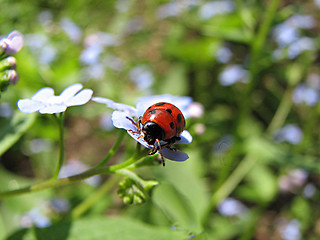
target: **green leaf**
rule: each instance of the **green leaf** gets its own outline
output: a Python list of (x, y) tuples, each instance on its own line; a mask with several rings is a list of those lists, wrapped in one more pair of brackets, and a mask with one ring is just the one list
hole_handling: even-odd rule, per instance
[(194, 230), (194, 229), (197, 224), (195, 219), (196, 219), (194, 210), (189, 200), (169, 183), (163, 183), (155, 189), (153, 195), (153, 202), (171, 219), (179, 226), (190, 231)]
[(257, 201), (263, 203), (267, 202), (272, 201), (276, 194), (278, 189), (277, 181), (276, 176), (272, 173), (268, 167), (262, 164), (256, 164), (252, 170), (249, 173), (246, 179), (248, 180), (248, 184), (239, 188), (238, 191), (243, 198), (250, 200)]
[(35, 119), (35, 115), (33, 114), (27, 114), (17, 111), (16, 111), (13, 117), (13, 118), (5, 120), (1, 125), (0, 132), (0, 156), (9, 149), (12, 145), (16, 143), (17, 141), (24, 133), (33, 123)]
[(68, 222), (66, 221), (55, 224), (47, 228), (37, 228), (25, 230), (20, 230), (14, 233), (6, 239), (9, 240), (64, 240), (85, 240), (89, 239), (104, 240), (148, 240), (152, 239), (155, 240), (174, 240), (185, 239), (186, 237), (184, 233), (165, 228), (152, 226), (138, 221), (134, 219), (115, 217), (110, 218), (102, 217), (94, 217), (90, 218), (80, 219), (73, 222)]
[[(159, 89), (159, 92), (165, 94), (165, 93), (169, 93), (175, 95), (183, 95), (187, 94), (188, 85), (186, 83), (187, 70), (185, 66), (181, 64), (174, 64), (171, 68), (169, 72), (167, 74), (165, 78), (163, 78), (162, 83)], [(174, 82), (174, 86), (173, 88), (173, 84)]]
[(214, 54), (220, 45), (220, 41), (210, 38), (202, 38), (204, 39), (189, 40), (185, 40), (177, 42), (167, 44), (165, 47), (165, 52), (169, 55), (188, 63), (199, 65), (207, 64), (213, 62), (214, 58)]
[[(203, 230), (202, 225), (203, 218), (207, 215), (209, 200), (208, 190), (202, 176), (204, 167), (201, 162), (196, 160), (200, 158), (198, 151), (193, 152), (188, 152), (190, 159), (184, 163), (180, 163), (169, 161), (166, 162), (166, 171), (162, 171), (160, 176), (156, 178), (160, 181), (160, 185), (154, 190), (152, 198), (153, 200), (164, 213), (166, 213), (170, 220), (177, 223), (178, 225), (195, 233), (199, 233)], [(159, 180), (163, 179), (163, 181)]]
[(226, 40), (238, 42), (243, 43), (248, 43), (252, 40), (253, 34), (250, 29), (245, 27), (243, 22), (240, 16), (233, 14), (227, 14), (225, 15), (218, 15), (214, 17), (207, 22), (202, 25), (202, 29), (203, 31), (206, 35)]

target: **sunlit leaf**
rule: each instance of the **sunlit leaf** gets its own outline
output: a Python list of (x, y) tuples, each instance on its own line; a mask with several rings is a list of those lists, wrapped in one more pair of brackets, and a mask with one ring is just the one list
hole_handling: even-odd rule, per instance
[(13, 117), (13, 118), (7, 120), (3, 123), (1, 124), (0, 129), (0, 156), (9, 149), (12, 145), (16, 143), (17, 141), (24, 133), (33, 123), (35, 118), (35, 114), (25, 114), (18, 111), (16, 111)]
[(185, 234), (171, 229), (151, 226), (145, 223), (139, 222), (134, 219), (114, 217), (113, 218), (99, 217), (92, 218), (80, 219), (73, 222), (61, 222), (53, 225), (47, 228), (39, 228), (24, 230), (20, 230), (12, 234), (7, 240), (55, 240), (59, 239), (70, 240), (83, 240), (92, 239), (115, 240), (151, 240), (149, 239), (158, 240), (181, 240), (186, 238)]

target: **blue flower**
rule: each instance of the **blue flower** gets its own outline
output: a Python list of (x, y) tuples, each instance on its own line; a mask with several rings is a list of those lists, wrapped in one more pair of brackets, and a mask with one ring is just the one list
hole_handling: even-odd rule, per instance
[(296, 219), (292, 219), (283, 229), (280, 229), (281, 237), (285, 240), (298, 240), (302, 239), (301, 236), (301, 230), (300, 232), (301, 225), (300, 221)]
[(224, 14), (229, 13), (234, 11), (235, 6), (233, 1), (225, 0), (223, 1), (211, 1), (206, 3), (200, 8), (199, 12), (200, 18), (204, 19), (208, 19), (216, 15), (220, 14)]
[(131, 79), (136, 85), (140, 90), (147, 90), (152, 85), (154, 81), (154, 77), (151, 71), (148, 70), (147, 66), (144, 65), (140, 65), (135, 67), (129, 73)]
[[(157, 96), (151, 96), (139, 98), (137, 102), (136, 108), (125, 104), (117, 103), (109, 99), (104, 98), (100, 97), (93, 97), (92, 100), (101, 103), (106, 104), (106, 106), (115, 110), (112, 114), (112, 119), (113, 125), (117, 128), (122, 128), (127, 130), (128, 134), (146, 148), (153, 149), (153, 146), (150, 145), (141, 137), (143, 133), (137, 133), (137, 127), (127, 118), (134, 119), (138, 119), (145, 112), (148, 107), (158, 102), (169, 102), (173, 104), (179, 108), (183, 114), (185, 118), (188, 118), (190, 115), (188, 108), (192, 103), (192, 97), (177, 97), (169, 95), (159, 95)], [(162, 153), (165, 158), (176, 161), (184, 161), (189, 158), (187, 154), (178, 150), (174, 151), (167, 148), (163, 148)], [(181, 140), (176, 143), (179, 144), (188, 144), (192, 142), (192, 135), (187, 131), (185, 130), (180, 134)]]
[(228, 217), (235, 216), (241, 217), (242, 216), (248, 211), (247, 207), (237, 200), (232, 198), (227, 198), (218, 204), (217, 209), (219, 212), (221, 214)]
[(54, 91), (51, 87), (46, 87), (41, 89), (37, 92), (29, 99), (22, 99), (18, 100), (17, 105), (20, 111), (26, 113), (30, 113), (38, 111), (42, 114), (50, 114), (64, 112), (69, 106), (73, 106), (82, 105), (86, 103), (90, 100), (93, 93), (92, 89), (84, 89), (80, 91), (83, 86), (79, 82), (68, 87), (58, 96), (54, 96)]
[(296, 145), (300, 143), (303, 137), (303, 133), (299, 127), (297, 125), (293, 124), (288, 124), (283, 127), (284, 128), (279, 129), (275, 135), (275, 141), (278, 142), (283, 142), (285, 141), (290, 143)]
[(219, 76), (219, 80), (220, 84), (224, 86), (228, 86), (232, 85), (237, 82), (247, 82), (248, 78), (248, 71), (244, 69), (241, 65), (239, 65), (235, 64), (237, 65), (232, 65), (228, 66), (221, 72)]
[(21, 223), (22, 227), (28, 228), (34, 226), (38, 227), (39, 228), (45, 228), (50, 226), (51, 224), (51, 223), (50, 219), (46, 216), (45, 216), (41, 210), (41, 209), (36, 207), (25, 213), (21, 220)]
[(82, 31), (80, 27), (74, 23), (71, 19), (67, 18), (64, 18), (60, 21), (60, 25), (63, 30), (68, 36), (71, 40), (75, 42), (79, 42), (81, 39), (82, 35)]
[(305, 104), (309, 106), (314, 106), (318, 103), (319, 99), (319, 95), (317, 90), (308, 86), (304, 84), (299, 84), (294, 90), (292, 96), (293, 102), (296, 104)]

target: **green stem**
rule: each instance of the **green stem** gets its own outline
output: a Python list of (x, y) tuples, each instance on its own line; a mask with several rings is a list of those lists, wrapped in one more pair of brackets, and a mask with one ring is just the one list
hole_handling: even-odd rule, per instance
[(36, 184), (23, 188), (6, 192), (0, 193), (0, 199), (7, 197), (14, 196), (26, 193), (39, 191), (51, 188), (53, 188), (70, 184), (86, 179), (95, 175), (104, 174), (108, 174), (106, 173), (112, 174), (117, 173), (115, 172), (119, 170), (127, 167), (143, 159), (144, 157), (141, 158), (133, 156), (133, 157), (126, 161), (122, 163), (98, 169), (94, 168), (80, 174), (64, 178), (58, 179), (53, 179), (40, 183)]
[(59, 126), (59, 140), (60, 144), (59, 157), (57, 166), (54, 174), (53, 179), (57, 179), (61, 168), (63, 164), (64, 158), (64, 115), (62, 111), (59, 116), (55, 115)]
[(268, 127), (267, 131), (271, 134), (276, 130), (280, 128), (284, 123), (291, 109), (292, 105), (291, 94), (292, 96), (292, 91), (291, 89), (287, 89), (282, 98), (279, 106), (273, 118)]
[(240, 111), (240, 116), (241, 120), (245, 120), (244, 118), (247, 114), (250, 109), (251, 94), (255, 87), (259, 78), (257, 76), (261, 68), (261, 55), (263, 48), (264, 50), (266, 40), (272, 24), (272, 22), (276, 14), (278, 7), (280, 3), (280, 0), (270, 0), (265, 12), (264, 16), (261, 21), (261, 25), (255, 37), (252, 41), (251, 49), (250, 64), (249, 68), (250, 70), (250, 77), (244, 97), (241, 102)]
[(107, 155), (95, 168), (100, 168), (107, 164), (110, 159), (115, 153), (119, 147), (124, 137), (126, 132), (124, 131), (120, 131), (120, 133), (117, 140), (114, 145), (110, 150)]
[(146, 184), (146, 181), (141, 178), (135, 173), (129, 170), (125, 169), (121, 169), (117, 171), (116, 170), (116, 174), (121, 175), (127, 177), (131, 179), (142, 186), (144, 188)]
[(92, 194), (84, 201), (74, 208), (71, 213), (71, 218), (74, 219), (78, 218), (88, 211), (93, 205), (97, 202), (107, 193), (112, 190), (112, 189), (117, 182), (119, 177), (115, 176), (111, 176), (108, 180), (101, 185), (97, 191)]
[(221, 186), (213, 195), (211, 199), (211, 207), (212, 209), (216, 207), (221, 201), (231, 194), (231, 193), (238, 185), (241, 181), (252, 168), (256, 162), (256, 158), (251, 156), (246, 156), (248, 157), (244, 158), (231, 175)]

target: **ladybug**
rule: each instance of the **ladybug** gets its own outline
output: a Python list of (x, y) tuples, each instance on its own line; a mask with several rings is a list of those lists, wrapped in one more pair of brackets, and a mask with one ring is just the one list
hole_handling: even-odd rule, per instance
[[(134, 122), (133, 120), (128, 118), (130, 120), (135, 124), (138, 129), (136, 133), (142, 134), (143, 138), (148, 144), (153, 146), (152, 151), (148, 154), (152, 155), (156, 153), (159, 149), (163, 166), (165, 166), (165, 163), (162, 152), (161, 150), (166, 147), (170, 149), (170, 146), (181, 139), (179, 136), (183, 131), (185, 127), (185, 119), (182, 113), (179, 108), (172, 104), (167, 102), (159, 102), (152, 105), (144, 112), (143, 116), (139, 118), (138, 122)], [(159, 142), (162, 141), (162, 144)]]

